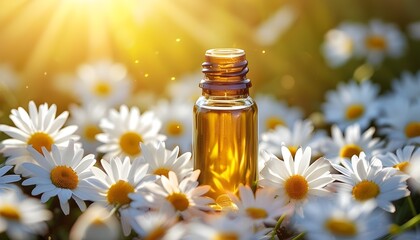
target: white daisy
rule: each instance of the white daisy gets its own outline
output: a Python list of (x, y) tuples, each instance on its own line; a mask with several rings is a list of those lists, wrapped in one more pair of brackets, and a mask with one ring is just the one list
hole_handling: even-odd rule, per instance
[(30, 239), (35, 238), (35, 235), (41, 235), (45, 234), (48, 228), (46, 222), (52, 218), (51, 212), (45, 209), (45, 205), (40, 203), (38, 199), (30, 197), (27, 197), (20, 192), (9, 190), (7, 191), (0, 191), (0, 233), (5, 232), (10, 239)]
[(382, 63), (383, 59), (387, 56), (392, 58), (396, 58), (402, 56), (405, 50), (406, 44), (406, 40), (403, 34), (397, 26), (391, 23), (385, 23), (380, 20), (375, 19), (370, 21), (368, 25), (365, 29), (364, 40), (360, 41), (359, 43), (363, 44), (363, 48), (366, 55), (367, 62), (374, 65), (378, 65)]
[(98, 149), (99, 152), (105, 153), (104, 159), (109, 160), (115, 157), (123, 158), (127, 156), (131, 159), (141, 156), (140, 142), (146, 143), (154, 141), (164, 141), (166, 137), (158, 133), (161, 127), (161, 123), (159, 119), (156, 118), (153, 112), (149, 111), (140, 114), (138, 107), (131, 107), (131, 109), (124, 105), (122, 105), (119, 112), (114, 109), (110, 109), (108, 116), (100, 121), (100, 128), (104, 132), (96, 135), (97, 140), (103, 143)]
[(351, 124), (358, 123), (362, 129), (366, 129), (370, 124), (379, 114), (378, 96), (379, 92), (379, 86), (366, 79), (365, 81), (358, 83), (351, 81), (347, 83), (339, 83), (336, 90), (331, 90), (326, 93), (327, 102), (325, 102), (322, 106), (326, 122), (338, 125), (342, 130)]
[(69, 124), (73, 124), (79, 127), (76, 133), (81, 137), (80, 141), (86, 153), (91, 154), (97, 154), (96, 150), (100, 143), (96, 139), (97, 134), (101, 133), (101, 129), (99, 127), (99, 123), (101, 119), (105, 116), (107, 109), (105, 106), (95, 103), (92, 103), (81, 106), (75, 105), (73, 104), (69, 106), (70, 114)]
[(193, 169), (191, 156), (191, 152), (187, 152), (178, 157), (179, 152), (179, 148), (175, 147), (172, 151), (165, 149), (165, 142), (159, 142), (157, 143), (149, 143), (145, 144), (141, 143), (141, 148), (143, 152), (143, 156), (139, 158), (140, 162), (144, 163), (149, 165), (148, 173), (154, 174), (160, 176), (162, 175), (168, 177), (168, 173), (171, 171), (175, 173), (178, 179), (182, 180), (183, 179), (192, 173)]
[(5, 93), (8, 91), (16, 91), (20, 85), (18, 84), (22, 82), (21, 80), (17, 74), (12, 68), (11, 66), (2, 64), (1, 66), (0, 64), (0, 92)]
[(185, 219), (190, 219), (194, 217), (198, 217), (203, 215), (205, 211), (210, 211), (213, 209), (208, 205), (213, 203), (213, 199), (203, 196), (205, 194), (210, 190), (210, 186), (206, 185), (202, 186), (198, 186), (198, 182), (197, 180), (201, 170), (195, 170), (190, 176), (179, 182), (175, 172), (170, 171), (168, 175), (170, 177), (161, 176), (159, 183), (154, 183), (147, 185), (148, 190), (154, 195), (153, 201), (158, 205), (164, 204), (161, 202), (169, 202), (177, 212), (181, 216)]
[(192, 240), (196, 239), (209, 240), (216, 240), (229, 239), (246, 240), (250, 240), (261, 239), (266, 232), (254, 232), (254, 227), (253, 223), (249, 218), (245, 217), (239, 217), (233, 218), (227, 214), (220, 215), (214, 215), (205, 219), (205, 222), (193, 222), (187, 225), (188, 231), (184, 239)]
[(107, 208), (100, 204), (93, 203), (79, 216), (70, 231), (69, 236), (70, 240), (95, 239), (103, 239), (116, 240), (121, 238), (120, 234), (120, 230), (119, 223), (116, 217)]
[(420, 173), (419, 175), (420, 169), (420, 157), (417, 157), (412, 159), (408, 167), (407, 171), (411, 178), (410, 184), (414, 185), (412, 186), (418, 191), (416, 192), (420, 192)]
[(0, 125), (0, 130), (12, 138), (8, 139), (2, 141), (0, 152), (7, 158), (6, 165), (15, 165), (14, 171), (18, 174), (26, 175), (20, 165), (25, 162), (34, 162), (26, 147), (31, 146), (40, 153), (42, 154), (42, 147), (46, 148), (47, 152), (51, 150), (53, 143), (59, 147), (67, 146), (70, 139), (77, 140), (79, 137), (72, 134), (77, 130), (77, 126), (72, 125), (62, 128), (68, 116), (68, 112), (66, 110), (57, 117), (56, 116), (57, 107), (53, 103), (49, 108), (47, 103), (41, 105), (37, 108), (34, 102), (30, 100), (29, 105), (29, 112), (20, 107), (11, 111), (10, 119), (12, 120), (16, 127), (4, 125)]
[(274, 44), (282, 35), (285, 31), (286, 32), (296, 19), (297, 17), (296, 10), (290, 5), (285, 5), (280, 8), (273, 13), (268, 19), (261, 23), (258, 27), (254, 36), (257, 43), (265, 46)]
[(156, 106), (152, 107), (152, 111), (156, 112), (156, 116), (162, 121), (162, 133), (167, 136), (166, 143), (167, 147), (172, 148), (179, 145), (181, 152), (186, 152), (191, 151), (192, 137), (192, 118), (191, 116), (192, 106), (189, 102), (173, 101), (160, 100)]
[(406, 181), (408, 177), (400, 174), (395, 174), (397, 170), (394, 168), (383, 168), (381, 160), (375, 157), (367, 159), (365, 154), (362, 151), (359, 156), (354, 155), (351, 159), (351, 162), (343, 161), (340, 163), (343, 165), (335, 164), (331, 165), (341, 174), (333, 174), (334, 179), (339, 181), (342, 183), (334, 183), (339, 189), (352, 194), (354, 199), (361, 202), (374, 199), (379, 207), (389, 212), (395, 212), (395, 207), (391, 202), (409, 195), (410, 193), (407, 187)]
[(359, 57), (361, 54), (360, 46), (356, 43), (360, 42), (363, 37), (363, 26), (359, 24), (347, 22), (342, 22), (337, 28), (329, 30), (325, 35), (324, 40), (322, 47), (323, 54), (326, 59), (328, 64), (332, 67), (336, 67), (340, 66), (344, 64), (353, 57)]
[(178, 79), (174, 81), (171, 81), (167, 87), (166, 91), (172, 101), (178, 102), (195, 103), (200, 96), (202, 95), (199, 87), (199, 83), (203, 76), (200, 70), (199, 72), (196, 72), (182, 76)]
[(288, 105), (282, 101), (276, 100), (273, 96), (265, 95), (259, 95), (255, 97), (255, 102), (257, 102), (259, 111), (259, 132), (262, 133), (266, 132), (270, 130), (275, 129), (276, 126), (281, 125), (289, 127), (292, 127), (295, 121), (303, 118), (303, 112), (299, 108), (286, 106)]
[(404, 71), (401, 75), (400, 79), (394, 79), (392, 82), (392, 96), (396, 98), (406, 98), (410, 100), (410, 101), (414, 101), (419, 99), (420, 83), (420, 71), (419, 71), (415, 74), (409, 73), (411, 72)]
[(96, 192), (98, 196), (94, 201), (107, 205), (110, 209), (114, 208), (118, 208), (119, 213), (121, 216), (121, 224), (124, 235), (127, 236), (131, 231), (130, 220), (131, 222), (130, 213), (130, 204), (133, 200), (128, 196), (132, 193), (137, 193), (140, 195), (144, 188), (145, 183), (155, 180), (155, 177), (147, 176), (148, 165), (142, 163), (136, 159), (132, 163), (128, 157), (123, 159), (116, 157), (111, 161), (101, 160), (101, 164), (105, 172), (97, 167), (92, 167), (92, 171), (96, 177), (89, 180), (92, 185), (96, 187)]
[(61, 208), (64, 214), (68, 215), (70, 211), (69, 201), (72, 197), (78, 206), (82, 211), (86, 209), (86, 205), (84, 200), (93, 200), (94, 196), (94, 190), (88, 182), (88, 178), (93, 177), (91, 170), (96, 161), (93, 154), (83, 157), (84, 151), (75, 145), (72, 139), (66, 148), (58, 148), (57, 145), (52, 145), (51, 152), (48, 152), (44, 146), (42, 149), (42, 154), (32, 147), (28, 148), (36, 163), (23, 163), (22, 166), (28, 172), (30, 177), (22, 182), (23, 186), (32, 185), (36, 185), (32, 191), (32, 195), (37, 195), (41, 194), (41, 202), (45, 204), (51, 197), (58, 196)]
[(329, 162), (323, 158), (318, 159), (310, 166), (311, 156), (311, 148), (307, 147), (303, 151), (300, 147), (293, 158), (288, 148), (283, 146), (282, 149), (282, 155), (283, 161), (271, 154), (269, 159), (265, 164), (265, 166), (261, 172), (262, 179), (259, 181), (259, 185), (265, 187), (272, 187), (276, 189), (278, 194), (285, 197), (287, 205), (291, 207), (295, 211), (300, 214), (301, 212), (301, 205), (309, 199), (318, 196), (323, 196), (329, 193), (329, 191), (325, 189), (325, 186), (333, 181), (332, 175), (329, 173), (330, 166)]
[(132, 227), (139, 235), (143, 239), (151, 239), (172, 240), (181, 239), (185, 231), (184, 225), (178, 221), (178, 216), (170, 205), (164, 205), (157, 211), (150, 211), (140, 215), (137, 215), (134, 219)]
[(370, 239), (378, 239), (387, 234), (391, 223), (389, 216), (379, 209), (377, 209), (374, 201), (370, 201), (362, 203), (352, 200), (351, 196), (347, 194), (341, 193), (334, 197), (322, 198), (307, 203), (303, 209), (303, 216), (295, 216), (296, 225), (301, 232), (306, 232), (305, 238), (312, 239), (322, 239), (329, 240), (338, 239), (342, 240), (349, 239), (361, 240)]
[(397, 149), (395, 153), (393, 152), (388, 152), (385, 154), (377, 157), (381, 160), (384, 167), (392, 167), (397, 169), (403, 173), (404, 174), (408, 174), (408, 170), (410, 165), (411, 160), (414, 159), (420, 158), (420, 148), (415, 149), (417, 148), (415, 146), (409, 145), (402, 148)]
[(21, 180), (21, 178), (19, 175), (11, 174), (5, 174), (7, 173), (14, 167), (12, 166), (1, 166), (0, 169), (0, 190), (14, 188), (14, 185), (10, 184), (11, 183)]
[(99, 61), (90, 65), (89, 64), (83, 65), (78, 69), (76, 80), (74, 83), (74, 91), (76, 96), (83, 101), (82, 103), (98, 102), (107, 106), (112, 107), (119, 105), (125, 102), (130, 95), (131, 81), (127, 76), (127, 72), (125, 68), (122, 64), (114, 63), (105, 59), (104, 61)]
[(239, 192), (240, 200), (235, 194), (228, 194), (237, 208), (237, 214), (242, 217), (246, 217), (252, 220), (257, 228), (265, 228), (265, 223), (270, 224), (273, 226), (276, 224), (277, 220), (285, 211), (284, 207), (286, 204), (284, 198), (271, 188), (260, 188), (255, 191), (255, 196), (252, 189), (248, 186), (239, 186)]
[(317, 155), (319, 152), (315, 147), (318, 141), (322, 141), (317, 137), (316, 139), (314, 136), (314, 126), (310, 120), (297, 120), (291, 127), (283, 126), (277, 126), (274, 130), (261, 134), (260, 150), (264, 150), (273, 154), (280, 158), (281, 156), (281, 147), (284, 146), (288, 147), (293, 157), (300, 146), (304, 148), (311, 147), (314, 155)]
[(403, 98), (394, 98), (393, 101), (388, 101), (385, 107), (383, 107), (384, 115), (377, 119), (377, 124), (382, 127), (380, 133), (385, 134), (388, 139), (393, 142), (396, 148), (401, 147), (408, 144), (420, 144), (420, 101), (411, 102), (407, 99)]
[(420, 21), (415, 21), (417, 22), (413, 22), (408, 25), (408, 30), (409, 36), (415, 40), (420, 40)]
[(339, 164), (343, 160), (350, 160), (353, 155), (359, 155), (362, 151), (369, 157), (371, 157), (380, 154), (385, 151), (383, 148), (384, 142), (379, 138), (373, 137), (375, 130), (373, 126), (362, 133), (359, 124), (354, 124), (347, 127), (343, 133), (336, 125), (332, 125), (331, 132), (331, 138), (323, 142), (322, 150), (325, 154), (326, 158), (334, 163)]

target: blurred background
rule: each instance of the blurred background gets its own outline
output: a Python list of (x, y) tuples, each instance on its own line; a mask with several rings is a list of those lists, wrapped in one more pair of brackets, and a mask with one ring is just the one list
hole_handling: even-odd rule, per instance
[[(124, 65), (131, 82), (133, 94), (151, 93), (159, 97), (166, 94), (162, 89), (175, 82), (182, 81), (186, 78), (197, 77), (196, 83), (192, 82), (197, 88), (204, 54), (207, 49), (219, 47), (236, 47), (246, 50), (250, 71), (248, 76), (253, 82), (252, 94), (271, 94), (293, 105), (303, 108), (306, 114), (318, 110), (327, 90), (335, 88), (338, 82), (347, 81), (355, 76), (355, 71), (365, 63), (360, 59), (350, 59), (346, 64), (333, 68), (328, 65), (321, 50), (327, 32), (346, 20), (363, 24), (375, 19), (393, 23), (404, 33), (408, 33), (408, 25), (420, 20), (420, 0), (391, 0), (347, 1), (325, 0), (310, 1), (306, 0), (228, 0), (196, 1), (186, 0), (1, 0), (0, 5), (0, 65), (15, 75), (3, 83), (1, 101), (2, 118), (7, 118), (11, 108), (22, 106), (26, 108), (28, 100), (34, 100), (38, 103), (56, 103), (61, 110), (67, 109), (70, 102), (81, 102), (72, 92), (71, 78), (75, 76), (81, 65), (107, 60)], [(391, 80), (399, 76), (402, 70), (417, 71), (420, 63), (420, 43), (415, 39), (407, 38), (408, 46), (404, 55), (397, 59), (386, 58), (380, 66), (368, 69), (368, 75), (376, 82), (387, 88)]]

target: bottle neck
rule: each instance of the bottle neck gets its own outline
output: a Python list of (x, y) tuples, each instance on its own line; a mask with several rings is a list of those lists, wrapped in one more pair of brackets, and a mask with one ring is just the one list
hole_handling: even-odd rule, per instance
[(202, 89), (203, 96), (228, 97), (247, 97), (249, 94), (249, 89), (251, 86), (251, 81), (245, 77), (248, 72), (248, 63), (245, 56), (245, 51), (238, 49), (213, 49), (206, 52), (205, 61), (202, 65), (202, 71), (205, 75), (204, 79), (200, 82), (200, 86)]

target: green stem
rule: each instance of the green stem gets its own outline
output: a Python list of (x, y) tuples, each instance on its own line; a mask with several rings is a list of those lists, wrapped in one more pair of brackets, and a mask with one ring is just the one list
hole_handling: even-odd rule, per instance
[(417, 215), (417, 212), (412, 199), (410, 194), (408, 197), (407, 195), (407, 200), (411, 211), (414, 217), (415, 216)]
[(413, 227), (419, 223), (420, 221), (420, 214), (419, 214), (415, 216), (402, 225), (401, 226), (397, 226), (397, 225), (392, 226), (390, 234), (393, 235), (397, 235)]
[(283, 221), (286, 217), (286, 214), (283, 214), (279, 219), (276, 224), (275, 227), (272, 232), (271, 237), (270, 239), (273, 240), (275, 239), (275, 236), (277, 231), (280, 227)]
[(297, 236), (292, 239), (293, 240), (299, 240), (303, 238), (305, 234), (305, 232), (303, 232), (297, 235)]

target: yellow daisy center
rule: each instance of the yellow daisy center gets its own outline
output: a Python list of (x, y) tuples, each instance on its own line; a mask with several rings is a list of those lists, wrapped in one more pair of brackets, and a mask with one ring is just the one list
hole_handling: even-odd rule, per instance
[(359, 156), (359, 155), (363, 150), (360, 146), (353, 144), (349, 144), (344, 146), (340, 149), (340, 153), (339, 154), (341, 158), (349, 158), (349, 159), (354, 155)]
[(238, 240), (240, 239), (237, 233), (233, 232), (221, 232), (217, 234), (213, 237), (213, 240)]
[(0, 207), (0, 216), (9, 220), (18, 221), (21, 219), (21, 216), (17, 208), (11, 205), (6, 204)]
[(172, 204), (175, 209), (179, 211), (183, 211), (187, 209), (189, 206), (189, 201), (184, 193), (173, 193), (170, 195), (168, 195), (166, 199)]
[(407, 124), (405, 128), (405, 133), (408, 138), (412, 138), (420, 136), (420, 122), (411, 122)]
[(378, 185), (374, 182), (373, 181), (363, 180), (354, 186), (352, 190), (352, 194), (356, 200), (361, 201), (369, 200), (370, 199), (374, 198), (379, 195), (380, 191), (380, 189)]
[(132, 200), (128, 197), (129, 194), (134, 192), (134, 187), (129, 183), (123, 180), (120, 180), (113, 185), (112, 184), (107, 193), (107, 200), (110, 204), (115, 205), (124, 205), (129, 204)]
[(246, 212), (249, 217), (253, 219), (262, 219), (267, 217), (268, 215), (266, 210), (261, 208), (260, 208), (251, 207), (246, 209)]
[(387, 44), (386, 40), (383, 36), (377, 35), (373, 35), (366, 38), (366, 44), (369, 49), (380, 50), (385, 50), (387, 46)]
[(285, 185), (285, 190), (288, 196), (292, 199), (300, 200), (306, 197), (309, 187), (307, 180), (302, 176), (300, 175), (293, 175), (286, 180)]
[(103, 219), (99, 217), (97, 217), (93, 219), (92, 222), (93, 225), (102, 226), (100, 225), (105, 225), (105, 223)]
[(276, 126), (284, 126), (285, 124), (284, 120), (276, 116), (272, 116), (267, 118), (265, 124), (266, 122), (266, 128), (271, 130), (276, 128)]
[(395, 168), (403, 172), (406, 172), (408, 168), (409, 164), (410, 165), (408, 161), (404, 161), (404, 162), (399, 163), (393, 166)]
[(163, 167), (155, 169), (154, 173), (155, 175), (159, 175), (164, 176), (168, 178), (168, 174), (170, 170), (166, 168)]
[(159, 226), (157, 227), (151, 231), (148, 235), (144, 237), (144, 240), (157, 240), (161, 239), (165, 236), (166, 232), (166, 229), (161, 226)]
[(132, 156), (137, 155), (141, 153), (140, 144), (140, 142), (143, 142), (142, 136), (139, 134), (138, 133), (129, 131), (129, 132), (124, 133), (120, 138), (119, 144), (123, 152), (127, 154)]
[(28, 145), (32, 145), (32, 147), (40, 153), (43, 154), (42, 151), (42, 147), (44, 147), (49, 151), (51, 151), (52, 143), (53, 145), (54, 141), (49, 134), (47, 134), (43, 132), (36, 132), (31, 135), (27, 143)]
[(71, 167), (65, 166), (56, 166), (51, 170), (50, 175), (51, 182), (57, 187), (60, 188), (69, 189), (73, 189), (77, 188), (79, 179), (77, 174)]
[(293, 158), (294, 158), (298, 149), (298, 147), (294, 146), (288, 146), (288, 148)]
[(169, 121), (166, 126), (166, 128), (168, 135), (173, 136), (179, 136), (183, 134), (184, 130), (183, 124), (181, 122), (177, 121)]
[(93, 87), (93, 92), (97, 95), (103, 97), (109, 96), (112, 90), (112, 88), (109, 83), (108, 83), (104, 81), (98, 81)]
[(90, 140), (88, 141), (93, 141), (97, 140), (95, 138), (96, 135), (102, 132), (98, 126), (93, 124), (90, 124), (85, 126), (83, 134), (84, 134), (85, 139)]
[(360, 104), (353, 104), (349, 106), (348, 106), (345, 113), (345, 116), (347, 120), (354, 120), (359, 118), (363, 115), (365, 110), (364, 105)]
[(357, 233), (357, 226), (353, 222), (346, 219), (332, 218), (331, 218), (326, 221), (324, 225), (327, 230), (334, 235), (338, 237), (351, 237), (356, 235)]

